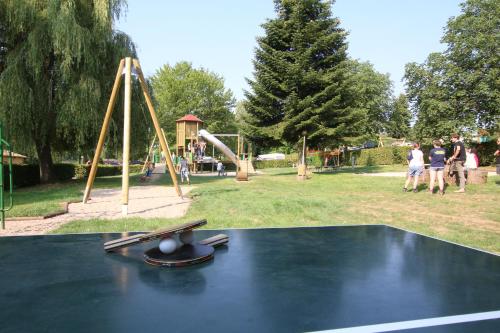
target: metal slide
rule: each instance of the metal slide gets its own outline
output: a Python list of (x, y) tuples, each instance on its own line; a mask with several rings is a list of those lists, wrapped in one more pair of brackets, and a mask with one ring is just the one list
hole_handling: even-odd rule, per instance
[(238, 160), (236, 155), (224, 144), (218, 139), (207, 131), (203, 129), (199, 131), (199, 135), (211, 143), (227, 157), (236, 165), (238, 165)]

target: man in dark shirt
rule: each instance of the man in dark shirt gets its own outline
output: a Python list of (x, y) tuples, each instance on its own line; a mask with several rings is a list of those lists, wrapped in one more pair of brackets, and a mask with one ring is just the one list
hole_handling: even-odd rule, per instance
[(464, 165), (466, 158), (466, 154), (465, 150), (464, 145), (459, 139), (460, 138), (458, 134), (455, 133), (451, 135), (451, 140), (453, 144), (453, 154), (448, 161), (451, 165), (451, 170), (457, 172), (459, 177), (459, 190), (455, 191), (457, 193), (465, 193), (465, 182)]
[(499, 175), (500, 175), (500, 136), (497, 140), (497, 149), (494, 154), (494, 155), (496, 158), (496, 174)]

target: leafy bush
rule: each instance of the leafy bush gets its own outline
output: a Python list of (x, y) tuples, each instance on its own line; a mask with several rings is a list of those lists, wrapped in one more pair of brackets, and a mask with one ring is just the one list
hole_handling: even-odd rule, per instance
[(73, 164), (62, 163), (60, 164), (54, 164), (53, 169), (54, 174), (56, 178), (58, 181), (62, 181), (71, 180), (75, 175), (75, 165)]
[(259, 161), (255, 161), (253, 162), (255, 169), (276, 168), (280, 168), (291, 167), (298, 162), (297, 161), (296, 159), (291, 159), (287, 157), (283, 160), (279, 160)]
[[(40, 173), (38, 165), (34, 164), (27, 165), (13, 165), (12, 174), (13, 172), (13, 188), (21, 187), (32, 186), (40, 183)], [(9, 165), (3, 165), (4, 179), (4, 189), (8, 190), (10, 185), (9, 182)]]

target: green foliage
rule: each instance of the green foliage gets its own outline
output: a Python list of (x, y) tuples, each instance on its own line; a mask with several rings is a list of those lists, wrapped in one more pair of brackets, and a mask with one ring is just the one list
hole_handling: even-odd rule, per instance
[[(118, 17), (124, 4), (123, 0), (55, 1), (23, 1), (5, 0), (0, 2), (1, 51), (0, 84), (0, 114), (4, 119), (8, 137), (20, 150), (35, 150), (40, 163), (42, 183), (55, 179), (53, 172), (52, 151), (79, 151), (88, 153), (95, 146), (120, 59), (126, 56), (135, 56), (135, 47), (127, 36), (113, 30), (113, 21)], [(141, 147), (141, 140), (148, 140), (146, 132), (148, 125), (136, 111), (133, 119), (135, 134), (135, 147)], [(123, 112), (115, 112), (111, 125), (109, 147), (121, 139)], [(136, 82), (134, 87), (133, 110), (140, 110), (140, 93)], [(116, 105), (124, 105), (119, 96)]]
[(54, 172), (55, 176), (58, 181), (64, 181), (72, 179), (75, 175), (75, 164), (62, 163), (60, 164), (54, 164)]
[(359, 151), (350, 152), (349, 159), (350, 161), (351, 156), (354, 155), (356, 156), (356, 164), (360, 166), (390, 165), (395, 164), (406, 164), (407, 153), (411, 150), (411, 147), (377, 147), (379, 148), (367, 149), (363, 149)]
[[(39, 169), (38, 165), (28, 164), (30, 165), (13, 165), (12, 173), (13, 177), (13, 187), (16, 188), (36, 185), (40, 183), (40, 178)], [(9, 173), (9, 169), (8, 165), (3, 165), (5, 187), (6, 191), (10, 185), (8, 178)]]
[[(28, 164), (26, 165), (13, 165), (12, 174), (13, 172), (13, 184), (14, 188), (26, 187), (35, 185), (40, 184), (40, 167), (36, 164)], [(55, 173), (57, 181), (64, 181), (69, 180), (73, 178), (75, 173), (74, 170), (75, 169), (73, 164), (54, 164)], [(4, 174), (5, 188), (8, 189), (9, 185), (8, 175), (9, 173), (8, 165), (3, 165)]]
[(176, 126), (176, 120), (187, 114), (193, 114), (204, 121), (204, 126), (210, 133), (236, 133), (235, 117), (231, 110), (234, 106), (235, 102), (232, 92), (224, 87), (224, 79), (218, 75), (203, 68), (194, 69), (190, 63), (183, 61), (172, 67), (168, 64), (159, 69), (151, 79), (152, 85), (157, 106), (158, 115), (161, 125), (165, 130), (169, 142), (175, 142)]
[(340, 28), (340, 21), (332, 16), (331, 3), (318, 0), (283, 0), (275, 2), (277, 18), (269, 20), (263, 25), (265, 36), (259, 37), (254, 62), (254, 80), (247, 80), (253, 92), (246, 92), (247, 99), (242, 130), (248, 138), (262, 147), (277, 147), (283, 142), (294, 145), (302, 135), (307, 135), (309, 145), (318, 147), (341, 141), (346, 136), (357, 136), (365, 131), (368, 108), (359, 97), (361, 84), (355, 81), (363, 74), (352, 73), (353, 66), (362, 70), (368, 69), (368, 65), (353, 65), (357, 63), (347, 61), (346, 31)]
[(315, 153), (308, 156), (309, 161), (308, 164), (317, 168), (322, 167), (324, 163), (322, 157), (321, 153)]
[(397, 138), (409, 137), (411, 129), (410, 124), (412, 117), (407, 98), (405, 94), (400, 94), (397, 98), (393, 99), (390, 107), (389, 120), (387, 126), (387, 131), (390, 136)]
[(255, 169), (277, 168), (284, 168), (291, 167), (295, 164), (297, 164), (297, 159), (293, 159), (287, 158), (283, 160), (274, 160), (258, 161), (254, 161), (253, 164)]
[(408, 97), (417, 120), (415, 127), (415, 133), (419, 139), (448, 136), (451, 132), (459, 132), (467, 136), (481, 128), (492, 129), (498, 126), (500, 111), (500, 93), (498, 79), (500, 75), (500, 53), (498, 37), (498, 28), (500, 24), (500, 2), (496, 0), (468, 0), (461, 4), (462, 10), (461, 15), (450, 19), (446, 27), (442, 42), (447, 43), (448, 47), (444, 53), (431, 53), (425, 63), (420, 65), (415, 63), (407, 64), (405, 75)]
[(374, 69), (373, 65), (368, 62), (360, 62), (356, 60), (349, 60), (352, 88), (356, 98), (353, 102), (358, 107), (366, 110), (367, 114), (367, 121), (363, 133), (372, 137), (381, 133), (387, 129), (391, 110), (392, 85), (388, 74), (383, 74), (379, 73)]

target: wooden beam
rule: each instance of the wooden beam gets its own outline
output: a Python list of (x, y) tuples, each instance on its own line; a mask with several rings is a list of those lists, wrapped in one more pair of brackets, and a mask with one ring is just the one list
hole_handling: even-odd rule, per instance
[(182, 197), (182, 192), (180, 188), (178, 183), (177, 178), (170, 153), (168, 147), (167, 141), (163, 135), (150, 97), (145, 79), (142, 72), (139, 61), (134, 58), (133, 63), (137, 73), (150, 114), (161, 146), (166, 158), (166, 161), (169, 171), (171, 177), (178, 196)]
[(124, 124), (123, 143), (122, 176), (122, 214), (127, 216), (128, 212), (129, 188), (129, 173), (130, 151), (130, 137), (131, 115), (131, 74), (132, 58), (128, 57), (125, 60), (125, 84), (124, 107)]
[(111, 116), (113, 112), (114, 106), (116, 100), (116, 96), (120, 86), (122, 73), (124, 66), (126, 60), (122, 59), (119, 64), (118, 69), (110, 98), (101, 130), (98, 142), (92, 163), (91, 169), (88, 178), (84, 194), (83, 201), (84, 205), (88, 201), (90, 194), (95, 178), (99, 161), (107, 132), (109, 127)]

